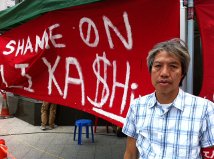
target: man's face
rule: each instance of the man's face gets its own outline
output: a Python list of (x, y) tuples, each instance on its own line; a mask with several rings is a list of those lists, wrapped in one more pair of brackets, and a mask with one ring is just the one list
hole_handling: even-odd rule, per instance
[(155, 57), (154, 62), (152, 66), (151, 73), (151, 77), (152, 83), (156, 90), (157, 95), (159, 94), (166, 95), (170, 95), (176, 96), (179, 90), (179, 84), (182, 78), (182, 70), (181, 63), (178, 58), (174, 55), (170, 54), (165, 51), (160, 51)]

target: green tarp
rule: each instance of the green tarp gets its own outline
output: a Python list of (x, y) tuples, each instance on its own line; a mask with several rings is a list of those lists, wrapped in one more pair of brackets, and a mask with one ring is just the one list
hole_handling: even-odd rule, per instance
[(46, 12), (47, 12), (59, 9), (71, 7), (94, 2), (100, 1), (102, 0), (26, 0), (13, 7), (7, 9), (0, 12), (0, 31), (3, 32), (8, 30), (19, 25), (24, 23), (29, 20), (34, 18)]

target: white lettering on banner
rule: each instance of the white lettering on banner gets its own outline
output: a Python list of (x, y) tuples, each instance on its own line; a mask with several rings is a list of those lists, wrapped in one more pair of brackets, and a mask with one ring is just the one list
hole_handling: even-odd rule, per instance
[[(83, 77), (81, 68), (79, 63), (76, 58), (72, 57), (67, 57), (66, 60), (66, 72), (65, 81), (64, 94), (63, 98), (65, 99), (67, 97), (68, 89), (68, 84), (70, 84), (81, 85), (82, 99), (81, 101), (82, 105), (85, 105), (85, 90)], [(79, 80), (78, 78), (73, 78), (69, 76), (69, 72), (70, 68), (69, 70), (71, 64), (75, 66), (77, 70), (79, 76)]]
[(35, 92), (34, 91), (32, 88), (32, 79), (30, 75), (25, 73), (27, 72), (25, 70), (27, 69), (25, 68), (29, 66), (29, 64), (17, 64), (16, 63), (15, 68), (21, 69), (21, 74), (22, 76), (27, 78), (28, 80), (28, 87), (24, 87), (24, 90), (31, 92)]
[[(7, 43), (6, 47), (7, 51), (3, 51), (3, 55), (9, 55), (15, 52), (15, 56), (21, 55), (25, 55), (28, 52), (34, 53), (33, 52), (37, 53), (39, 48), (43, 50), (44, 49), (48, 49), (50, 48), (49, 43), (49, 39), (55, 49), (56, 48), (62, 48), (66, 47), (66, 45), (62, 43), (57, 43), (56, 40), (59, 39), (63, 38), (62, 34), (52, 34), (55, 29), (60, 27), (60, 26), (59, 22), (48, 27), (48, 33), (45, 29), (41, 38), (37, 34), (35, 37), (35, 44), (33, 48), (32, 40), (30, 36), (27, 36), (26, 43), (24, 38), (20, 39), (16, 41), (15, 40), (11, 40)], [(105, 29), (107, 36), (109, 45), (112, 50), (114, 48), (114, 44), (113, 42), (111, 33), (110, 28), (112, 29), (121, 41), (126, 49), (131, 50), (133, 46), (133, 41), (130, 23), (129, 23), (127, 11), (123, 13), (123, 18), (125, 26), (127, 36), (127, 40), (125, 39), (119, 31), (117, 27), (112, 23), (108, 17), (104, 16), (103, 15), (103, 20)], [(79, 26), (80, 36), (81, 38), (85, 44), (91, 47), (97, 47), (99, 42), (99, 35), (98, 30), (95, 24), (91, 19), (84, 17), (80, 19)], [(85, 23), (88, 24), (86, 35), (85, 37), (83, 31), (83, 26)], [(92, 30), (93, 30), (95, 38), (93, 42), (90, 42), (90, 41), (92, 34)]]
[[(118, 68), (117, 64), (114, 59), (111, 65), (110, 61), (107, 59), (105, 51), (102, 56), (97, 55), (92, 65), (93, 73), (97, 79), (96, 84), (96, 88), (95, 97), (93, 101), (88, 95), (87, 100), (92, 106), (97, 108), (97, 113), (99, 113), (103, 106), (109, 99), (109, 105), (111, 109), (113, 107), (113, 103), (115, 99), (115, 95), (118, 88), (123, 89), (123, 93), (122, 100), (120, 108), (120, 114), (122, 114), (127, 103), (127, 92), (128, 94), (130, 75), (131, 69), (130, 65), (128, 61), (126, 63), (126, 72), (124, 76), (125, 82), (123, 83), (118, 82), (117, 76)], [(82, 70), (80, 64), (76, 58), (72, 57), (65, 57), (65, 71), (64, 88), (64, 92), (60, 87), (55, 76), (57, 73), (57, 68), (61, 59), (58, 55), (53, 65), (44, 57), (42, 59), (43, 63), (47, 66), (48, 82), (47, 86), (48, 90), (48, 95), (52, 94), (53, 83), (57, 89), (59, 94), (63, 99), (67, 98), (69, 92), (71, 93), (73, 91), (69, 91), (69, 85), (73, 84), (74, 85), (80, 85), (81, 89), (80, 94), (81, 92), (81, 105), (84, 106), (86, 101), (85, 100), (86, 96), (84, 78)], [(32, 79), (30, 75), (26, 74), (26, 70), (29, 66), (29, 64), (15, 64), (15, 68), (21, 70), (21, 75), (26, 78), (27, 78), (28, 82), (28, 87), (20, 86), (8, 86), (4, 76), (4, 66), (0, 64), (1, 78), (5, 85), (10, 88), (17, 88), (22, 89), (29, 92), (35, 92), (32, 86)], [(107, 69), (110, 65), (113, 71), (112, 80), (112, 86), (107, 83), (108, 70)], [(134, 92), (138, 87), (137, 83), (132, 83), (131, 86), (130, 102), (134, 99)], [(70, 73), (72, 73), (70, 68), (73, 64), (78, 74), (78, 78), (71, 77)], [(101, 95), (101, 99), (98, 101), (99, 92)], [(112, 92), (110, 92), (110, 86), (113, 88), (111, 88)], [(103, 63), (103, 67), (101, 67), (101, 63)], [(114, 117), (116, 120), (117, 118), (115, 115)], [(75, 96), (77, 94), (75, 91)], [(69, 100), (71, 97), (69, 95)], [(100, 69), (103, 68), (103, 71)], [(107, 112), (104, 113), (108, 114)]]
[[(47, 87), (48, 95), (53, 95), (53, 87), (56, 87), (58, 93), (63, 99), (67, 99), (73, 93), (71, 85), (78, 85), (82, 89), (80, 90), (81, 96), (81, 103), (83, 107), (88, 102), (94, 107), (97, 112), (104, 113), (105, 115), (109, 115), (116, 120), (123, 121), (124, 119), (107, 112), (100, 110), (109, 100), (109, 107), (112, 108), (115, 101), (117, 92), (120, 88), (123, 91), (121, 99), (120, 114), (122, 114), (125, 108), (128, 98), (130, 98), (130, 101), (134, 99), (134, 93), (138, 86), (135, 82), (131, 84), (131, 96), (127, 98), (130, 81), (131, 68), (130, 64), (127, 60), (124, 65), (125, 71), (124, 76), (122, 81), (119, 81), (118, 72), (117, 60), (110, 61), (107, 59), (105, 50), (102, 55), (100, 57), (97, 53), (92, 65), (92, 70), (96, 79), (96, 86), (94, 97), (90, 97), (86, 95), (85, 88), (84, 78), (81, 66), (76, 57), (64, 57), (65, 63), (65, 72), (64, 79), (57, 79), (57, 68), (61, 61), (61, 57), (57, 56), (53, 64), (45, 57), (41, 59), (47, 69), (48, 79)], [(10, 40), (6, 45), (6, 49), (3, 53), (3, 55), (9, 55), (14, 54), (15, 57), (25, 55), (29, 53), (38, 53), (41, 48), (41, 50), (50, 49), (51, 46), (55, 48), (65, 48), (66, 44), (58, 42), (64, 36), (56, 30), (61, 28), (59, 22), (49, 26), (40, 33), (36, 33), (34, 37), (27, 36), (16, 40)], [(133, 48), (133, 41), (131, 28), (129, 21), (127, 12), (123, 12), (123, 18), (122, 18), (124, 26), (123, 32), (117, 28), (117, 27), (107, 16), (102, 16), (104, 31), (106, 34), (106, 39), (110, 49), (114, 49), (115, 47), (114, 37), (118, 38), (125, 49), (130, 50)], [(99, 45), (100, 39), (98, 28), (92, 19), (84, 17), (79, 20), (79, 31), (80, 37), (84, 44), (90, 47), (96, 47)], [(6, 87), (22, 89), (29, 92), (34, 92), (32, 78), (26, 71), (30, 64), (15, 64), (15, 69), (21, 69), (21, 76), (27, 79), (28, 86), (7, 86), (11, 82), (6, 82), (7, 77), (5, 77), (4, 71), (4, 66), (0, 65), (1, 78)], [(71, 67), (75, 67), (78, 77), (72, 76)], [(108, 80), (112, 81), (110, 86), (107, 80), (108, 76), (113, 78)], [(108, 75), (108, 69), (113, 72), (111, 76)], [(60, 82), (64, 84), (64, 89), (60, 86)]]
[(94, 107), (92, 110), (97, 113), (107, 117), (113, 119), (122, 123), (126, 122), (125, 121), (125, 118), (114, 114), (103, 110), (98, 108)]
[[(38, 47), (40, 47), (42, 49), (49, 49), (50, 47), (48, 43), (48, 40), (49, 38), (52, 44), (55, 48), (63, 48), (67, 46), (65, 44), (57, 43), (56, 44), (56, 40), (61, 38), (63, 37), (62, 34), (53, 34), (53, 30), (61, 26), (57, 23), (48, 27), (49, 33), (49, 37), (48, 34), (45, 29), (42, 38), (42, 40), (39, 39), (41, 38), (37, 35), (36, 34), (35, 41), (36, 41), (35, 43), (34, 50), (36, 54), (38, 51)], [(6, 48), (10, 50), (6, 51), (3, 51), (4, 56), (5, 55), (9, 55), (12, 54), (16, 50), (15, 56), (21, 55), (25, 55), (29, 49), (31, 53), (32, 51), (33, 53), (33, 46), (31, 40), (32, 39), (28, 36), (26, 44), (25, 43), (25, 39), (20, 39), (16, 42), (15, 40), (11, 40), (7, 43)]]
[[(91, 47), (97, 47), (97, 46), (99, 42), (99, 36), (97, 28), (93, 21), (90, 19), (85, 17), (81, 19), (79, 24), (80, 36), (86, 45), (90, 46)], [(88, 27), (86, 28), (88, 28), (87, 32), (86, 37), (84, 37), (83, 30), (82, 31), (83, 25), (84, 23), (88, 23)], [(95, 35), (95, 39), (93, 43), (90, 43), (90, 36), (91, 38), (90, 34), (91, 35), (90, 33), (93, 31), (91, 31), (92, 29), (90, 28), (93, 28)]]
[[(211, 151), (203, 151), (204, 155), (204, 157), (208, 158), (209, 159), (213, 159), (214, 157), (214, 149), (213, 151), (209, 152)], [(210, 155), (210, 153), (211, 153), (211, 154)]]
[(0, 65), (0, 69), (2, 81), (5, 85), (7, 88), (8, 86), (8, 85), (5, 79), (4, 74), (4, 66), (2, 65)]
[(114, 44), (113, 44), (111, 35), (109, 27), (111, 27), (116, 34), (122, 42), (124, 45), (126, 49), (131, 50), (133, 46), (133, 41), (131, 29), (128, 18), (128, 14), (125, 12), (124, 11), (123, 16), (125, 25), (127, 33), (127, 36), (128, 42), (126, 42), (125, 38), (122, 36), (118, 30), (106, 16), (103, 16), (104, 24), (106, 32), (108, 39), (109, 44), (112, 49), (114, 48)]
[[(101, 108), (106, 102), (109, 96), (109, 88), (106, 81), (107, 79), (107, 66), (110, 66), (111, 65), (109, 61), (106, 57), (105, 52), (103, 53), (103, 57), (101, 57), (97, 55), (96, 54), (96, 58), (93, 64), (93, 69), (94, 73), (97, 78), (97, 83), (95, 99), (93, 102), (88, 96), (87, 98), (90, 103), (95, 106)], [(99, 88), (100, 81), (103, 85), (103, 88), (102, 93), (101, 102), (97, 102), (97, 99)], [(104, 77), (103, 79), (100, 75), (100, 61), (103, 61), (104, 65)], [(97, 69), (96, 71), (96, 67), (97, 65)]]
[(59, 62), (60, 58), (60, 56), (57, 56), (57, 58), (55, 62), (53, 67), (51, 69), (51, 65), (44, 56), (42, 59), (44, 63), (48, 68), (49, 77), (48, 84), (48, 94), (51, 95), (52, 91), (52, 81), (53, 81), (60, 95), (63, 96), (63, 93), (58, 84), (54, 75), (55, 70)]
[(30, 65), (28, 64), (15, 64), (15, 68), (17, 69), (21, 69), (21, 75), (24, 77), (28, 79), (28, 87), (20, 86), (9, 86), (9, 88), (22, 88), (27, 91), (30, 92), (34, 92), (34, 89), (32, 89), (32, 77), (28, 74), (26, 74), (26, 70), (25, 72), (26, 68)]
[[(21, 54), (22, 55), (24, 51), (24, 39), (18, 41), (18, 46), (17, 47), (15, 56), (17, 56), (20, 50)], [(23, 42), (20, 42), (21, 41)], [(3, 53), (4, 53), (4, 52), (3, 51)]]
[[(85, 106), (85, 90), (83, 76), (81, 69), (81, 68), (76, 58), (70, 57), (66, 58), (66, 74), (65, 79), (64, 96), (54, 76), (54, 73), (60, 59), (60, 57), (58, 56), (53, 67), (51, 67), (51, 65), (47, 60), (47, 59), (43, 57), (42, 59), (48, 68), (49, 75), (48, 90), (48, 95), (52, 94), (52, 83), (54, 82), (55, 86), (56, 86), (59, 93), (64, 99), (67, 98), (68, 88), (68, 84), (70, 84), (81, 85), (82, 99), (81, 103)], [(104, 52), (102, 57), (97, 55), (92, 66), (93, 68), (94, 73), (97, 79), (97, 81), (95, 97), (94, 101), (89, 97), (87, 96), (88, 101), (94, 106), (100, 108), (106, 103), (109, 97), (110, 93), (109, 87), (106, 80), (107, 80), (107, 66), (111, 66), (111, 64), (107, 58), (105, 52)], [(110, 107), (112, 107), (115, 96), (116, 88), (119, 87), (124, 89), (123, 98), (122, 96), (121, 113), (120, 111), (121, 115), (125, 107), (126, 103), (128, 89), (130, 74), (130, 66), (128, 61), (126, 64), (127, 67), (125, 84), (120, 83), (116, 81), (116, 77), (117, 72), (116, 61), (113, 61), (113, 81), (112, 92), (110, 100)], [(69, 70), (70, 64), (72, 64), (76, 66), (76, 70), (78, 71), (79, 78), (73, 78), (69, 77)], [(100, 85), (101, 82), (103, 85), (102, 94), (100, 102), (98, 102), (98, 96)], [(100, 69), (100, 64), (101, 60), (104, 64), (104, 78), (99, 74), (101, 74)], [(137, 84), (133, 83), (131, 87), (132, 91), (133, 90), (137, 89)], [(134, 94), (133, 91), (130, 98), (134, 98)]]
[(6, 48), (7, 48), (11, 51), (3, 51), (3, 53), (4, 55), (8, 55), (14, 52), (15, 48), (13, 45), (16, 45), (16, 41), (14, 40), (12, 40), (8, 42), (6, 46)]
[[(107, 66), (112, 66), (110, 62), (106, 57), (105, 51), (102, 57), (101, 57), (97, 55), (95, 60), (93, 64), (93, 70), (95, 75), (97, 79), (96, 91), (95, 95), (95, 99), (93, 100), (89, 97), (87, 96), (88, 101), (94, 106), (98, 108), (102, 108), (103, 105), (106, 104), (107, 101), (110, 95), (110, 92), (109, 87), (107, 83)], [(124, 91), (122, 99), (120, 113), (122, 114), (124, 110), (126, 103), (128, 90), (130, 75), (130, 66), (129, 62), (126, 62), (126, 71), (125, 84), (117, 82), (117, 75), (116, 77), (117, 72), (117, 68), (116, 61), (113, 61), (113, 78), (112, 91), (110, 99), (110, 105), (109, 103), (110, 108), (112, 108), (114, 99), (115, 97), (116, 88), (119, 87), (124, 89)], [(98, 96), (100, 85), (101, 82), (103, 84), (102, 95), (99, 103), (98, 100)], [(133, 91), (131, 95), (130, 99), (134, 98), (134, 90), (136, 90), (138, 86), (137, 84), (133, 83), (132, 85), (132, 89)], [(100, 62), (103, 62), (104, 67), (103, 65), (104, 71), (103, 69), (104, 74), (102, 78), (101, 75), (100, 66)]]
[[(112, 50), (114, 47), (114, 46), (111, 34), (110, 29), (111, 28), (122, 42), (125, 47), (127, 50), (131, 50), (133, 46), (133, 40), (132, 36), (131, 27), (128, 19), (128, 15), (125, 11), (123, 14), (123, 15), (127, 36), (127, 42), (126, 40), (121, 34), (117, 28), (117, 27), (113, 25), (113, 24), (108, 17), (104, 16), (103, 15), (103, 20), (108, 40), (109, 45)], [(90, 47), (97, 47), (99, 42), (99, 35), (98, 30), (95, 24), (91, 19), (84, 17), (80, 20), (79, 24), (80, 36), (84, 43)], [(84, 36), (83, 29), (83, 25), (84, 23), (88, 24), (86, 35), (87, 36)], [(92, 42), (90, 42), (92, 32), (92, 28), (95, 35), (94, 34), (95, 40)]]
[[(33, 50), (33, 49), (31, 41), (29, 36), (28, 35), (26, 46), (24, 52), (24, 56), (29, 49), (32, 54)], [(16, 56), (17, 56), (17, 55), (16, 54)]]
[[(61, 97), (62, 95), (65, 100), (67, 98), (68, 90), (68, 84), (82, 85), (81, 86), (82, 99), (81, 101), (82, 105), (85, 105), (85, 90), (83, 77), (82, 72), (80, 65), (77, 60), (76, 58), (71, 57), (67, 57), (66, 60), (65, 68), (66, 68), (65, 82), (64, 93), (63, 93), (58, 84), (54, 75), (54, 73), (58, 64), (60, 60), (60, 56), (57, 56), (57, 58), (55, 62), (53, 67), (51, 67), (51, 65), (44, 56), (42, 59), (44, 63), (48, 68), (49, 77), (48, 84), (48, 94), (51, 95), (52, 93), (52, 81), (53, 81)], [(69, 76), (70, 69), (69, 69), (71, 64), (75, 66), (79, 76), (79, 80), (78, 78), (73, 78)]]
[(37, 34), (36, 36), (36, 40), (35, 49), (36, 54), (38, 51), (38, 47), (43, 50), (45, 49), (43, 48), (47, 49), (51, 48), (50, 47), (48, 43), (48, 40), (49, 38), (47, 33), (46, 30), (45, 30), (41, 39), (40, 38)]
[(53, 31), (54, 29), (59, 27), (61, 25), (57, 24), (55, 24), (49, 27), (49, 34), (50, 40), (55, 48), (63, 48), (67, 46), (64, 44), (57, 44), (55, 40), (58, 39), (62, 38), (63, 37), (62, 34), (59, 34), (53, 35)]
[[(104, 78), (103, 76), (104, 81), (107, 81), (107, 69), (108, 65), (111, 65), (109, 60), (107, 60), (105, 52), (103, 52), (103, 59), (106, 59), (103, 61), (105, 61), (103, 66), (104, 76), (103, 74)], [(98, 88), (100, 81), (101, 80), (97, 80), (96, 95), (96, 100), (98, 95), (99, 90), (99, 86)], [(101, 98), (102, 100), (104, 96), (107, 88), (108, 92), (109, 91), (108, 87), (104, 89), (103, 87), (101, 96), (102, 98)], [(100, 75), (100, 63), (98, 63), (99, 67), (98, 66), (99, 72)], [(96, 57), (98, 57), (99, 58), (97, 54)]]
[(114, 98), (115, 96), (116, 87), (120, 87), (124, 89), (123, 97), (122, 98), (121, 109), (120, 113), (122, 114), (123, 111), (125, 107), (127, 96), (129, 83), (130, 73), (130, 65), (128, 61), (126, 64), (126, 77), (125, 84), (117, 82), (116, 80), (117, 68), (116, 61), (113, 61), (113, 78), (112, 93), (110, 100), (110, 107), (112, 107)]
[(134, 91), (138, 88), (138, 84), (136, 83), (132, 83), (131, 86), (132, 91), (131, 94), (130, 99), (130, 103), (134, 100), (135, 96)]

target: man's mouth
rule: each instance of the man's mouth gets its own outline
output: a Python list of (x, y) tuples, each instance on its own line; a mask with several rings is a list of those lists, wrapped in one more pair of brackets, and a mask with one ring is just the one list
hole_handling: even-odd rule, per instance
[(164, 85), (170, 84), (171, 82), (167, 80), (159, 80), (158, 83)]

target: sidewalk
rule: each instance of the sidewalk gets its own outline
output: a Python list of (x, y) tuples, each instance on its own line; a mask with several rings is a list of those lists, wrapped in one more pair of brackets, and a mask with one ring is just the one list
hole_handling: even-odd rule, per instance
[[(83, 133), (82, 140), (83, 145), (78, 145), (77, 141), (73, 141), (73, 134), (74, 126), (60, 126), (55, 129), (51, 130), (42, 131), (39, 126), (34, 126), (15, 117), (14, 118), (0, 119), (0, 139), (4, 139), (8, 148), (10, 154), (17, 159), (122, 159), (124, 154), (126, 141), (126, 137), (117, 137), (111, 128), (109, 128), (109, 133), (106, 132), (106, 127), (97, 127), (97, 133), (94, 133), (95, 143), (91, 143), (91, 138), (87, 139)], [(7, 159), (12, 159), (9, 155)]]

